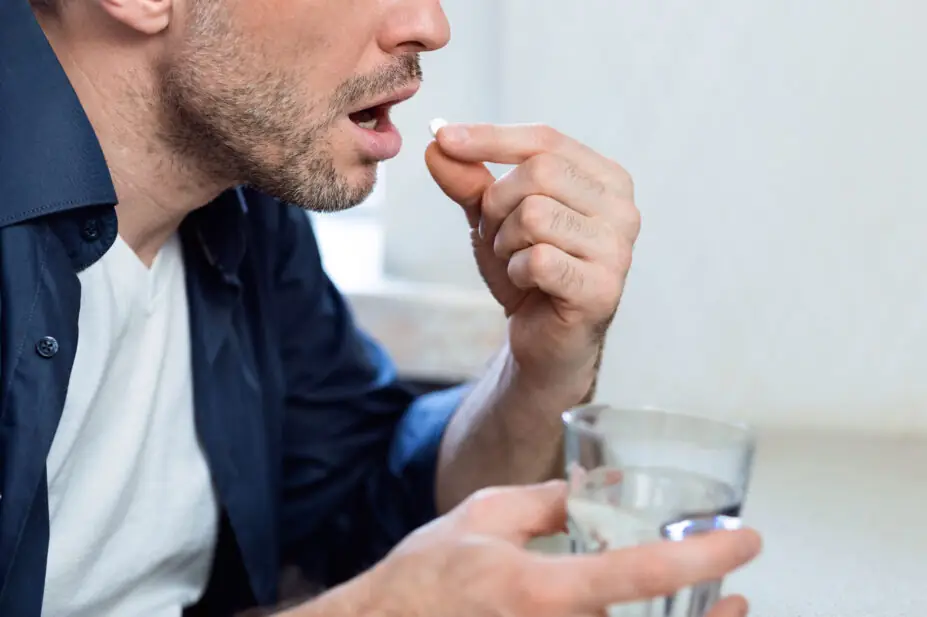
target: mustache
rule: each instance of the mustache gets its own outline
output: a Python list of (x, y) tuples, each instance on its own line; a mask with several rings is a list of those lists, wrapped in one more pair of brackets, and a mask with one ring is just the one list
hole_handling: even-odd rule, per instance
[(415, 81), (422, 81), (423, 77), (419, 53), (412, 53), (398, 57), (395, 62), (370, 74), (354, 76), (342, 84), (335, 93), (335, 107), (339, 109), (345, 109), (376, 98), (387, 95)]

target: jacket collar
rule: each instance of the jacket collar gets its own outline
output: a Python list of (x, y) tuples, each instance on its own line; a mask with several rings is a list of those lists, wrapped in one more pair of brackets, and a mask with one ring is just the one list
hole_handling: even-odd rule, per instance
[(104, 155), (90, 123), (65, 73), (34, 16), (27, 0), (2, 0), (0, 4), (0, 147), (0, 228), (37, 217), (91, 205), (116, 204), (116, 195)]
[[(78, 98), (36, 19), (27, 0), (0, 0), (0, 158), (0, 228), (36, 218), (94, 206), (114, 206), (117, 201), (114, 185), (100, 144)], [(244, 190), (235, 188), (191, 216), (184, 227), (196, 229), (195, 236), (211, 264), (230, 280), (235, 280), (245, 247), (243, 220), (247, 205)], [(116, 235), (114, 230), (105, 249)], [(88, 261), (99, 258), (101, 252)]]

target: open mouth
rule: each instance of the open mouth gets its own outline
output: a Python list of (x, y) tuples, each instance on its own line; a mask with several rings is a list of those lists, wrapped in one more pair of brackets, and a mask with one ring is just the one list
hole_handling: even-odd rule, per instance
[(409, 84), (403, 88), (394, 92), (389, 98), (384, 97), (371, 102), (376, 103), (369, 107), (349, 113), (348, 118), (361, 129), (377, 132), (388, 132), (393, 128), (390, 119), (390, 110), (395, 106), (413, 97), (418, 91), (420, 83), (416, 81)]
[(373, 131), (384, 128), (388, 125), (390, 105), (388, 103), (375, 106), (349, 114), (349, 119), (362, 129)]

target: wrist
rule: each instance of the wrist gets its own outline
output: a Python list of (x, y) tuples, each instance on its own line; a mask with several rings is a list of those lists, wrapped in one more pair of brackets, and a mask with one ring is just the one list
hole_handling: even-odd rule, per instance
[(562, 371), (552, 371), (544, 372), (526, 368), (506, 349), (501, 358), (494, 385), (492, 422), (495, 426), (492, 432), (518, 450), (526, 443), (532, 448), (558, 448), (562, 437), (562, 413), (589, 400), (596, 380), (596, 362), (568, 374)]
[(534, 408), (555, 408), (559, 411), (564, 411), (570, 408), (590, 401), (594, 393), (601, 360), (602, 352), (601, 347), (586, 360), (567, 367), (545, 365), (537, 363), (527, 364), (520, 362), (510, 351), (506, 355), (503, 377), (499, 385), (518, 400), (527, 402)]

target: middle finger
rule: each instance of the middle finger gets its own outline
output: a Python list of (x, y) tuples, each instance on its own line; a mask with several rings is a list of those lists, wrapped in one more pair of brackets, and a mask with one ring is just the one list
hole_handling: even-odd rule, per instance
[(599, 260), (611, 262), (618, 251), (616, 236), (603, 221), (582, 214), (549, 197), (540, 195), (530, 195), (524, 199), (504, 221), (495, 237), (493, 248), (498, 257), (508, 259), (516, 252), (540, 243), (550, 244), (575, 257), (586, 260)]
[(542, 154), (531, 158), (511, 171), (496, 182), (484, 193), (481, 212), (484, 238), (492, 239), (504, 220), (528, 195), (543, 195), (551, 198), (586, 216), (594, 216), (612, 209), (614, 199), (601, 182), (585, 174), (564, 158), (551, 154)]

